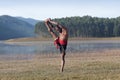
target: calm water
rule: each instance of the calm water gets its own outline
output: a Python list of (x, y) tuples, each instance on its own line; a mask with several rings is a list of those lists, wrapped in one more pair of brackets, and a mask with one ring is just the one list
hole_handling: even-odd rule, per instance
[[(13, 43), (9, 42), (11, 43), (0, 42), (0, 54), (30, 54), (45, 53), (59, 53), (59, 49), (58, 51), (53, 44), (53, 42), (50, 42), (42, 41), (40, 42), (17, 42)], [(120, 41), (107, 41), (103, 40), (105, 41), (69, 41), (69, 43), (67, 49), (67, 53), (82, 52), (89, 51), (87, 52), (91, 51), (95, 51), (97, 50), (97, 51), (105, 49), (120, 49)]]

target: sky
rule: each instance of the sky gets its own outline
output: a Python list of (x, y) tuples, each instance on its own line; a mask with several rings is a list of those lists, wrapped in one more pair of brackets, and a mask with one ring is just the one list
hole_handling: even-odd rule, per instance
[(105, 17), (114, 18), (120, 16), (120, 0), (0, 0), (0, 16), (5, 15), (16, 16), (14, 17), (19, 16), (27, 18), (32, 18), (40, 20), (43, 20), (47, 18), (57, 18), (68, 17), (79, 16), (81, 17), (87, 15), (94, 17)]

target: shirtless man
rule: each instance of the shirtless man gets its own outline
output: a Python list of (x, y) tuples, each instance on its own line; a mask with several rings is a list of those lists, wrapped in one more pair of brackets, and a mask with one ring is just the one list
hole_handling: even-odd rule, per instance
[[(61, 25), (57, 22), (53, 21), (50, 19), (46, 19), (45, 22), (46, 27), (47, 25), (48, 30), (53, 37), (54, 39), (54, 43), (56, 46), (56, 47), (60, 49), (61, 57), (61, 65), (60, 72), (63, 72), (64, 67), (65, 63), (65, 58), (67, 45), (68, 39), (68, 32), (67, 28)], [(58, 35), (54, 32), (52, 31), (55, 30), (59, 33), (59, 36), (56, 36)], [(53, 26), (54, 24), (55, 26), (56, 27)]]

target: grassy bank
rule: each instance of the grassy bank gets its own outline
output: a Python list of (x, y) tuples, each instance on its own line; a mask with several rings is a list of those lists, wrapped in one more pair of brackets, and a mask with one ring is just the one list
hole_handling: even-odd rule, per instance
[[(59, 72), (60, 64), (60, 55), (58, 54), (38, 54), (32, 55), (32, 56), (29, 60), (30, 55), (24, 55), (4, 56), (4, 55), (0, 57), (0, 80), (120, 80), (120, 50), (105, 50), (100, 52), (86, 53), (77, 53), (69, 54), (69, 52), (66, 56), (66, 63), (64, 72), (62, 73)], [(9, 56), (9, 60), (5, 60), (8, 58)], [(24, 59), (19, 59), (19, 58), (23, 58)]]

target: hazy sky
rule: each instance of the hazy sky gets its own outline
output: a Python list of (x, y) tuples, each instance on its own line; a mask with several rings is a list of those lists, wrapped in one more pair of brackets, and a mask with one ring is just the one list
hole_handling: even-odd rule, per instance
[(82, 16), (87, 15), (99, 17), (116, 17), (120, 16), (120, 0), (0, 0), (0, 15), (7, 15), (16, 16), (20, 16), (28, 18), (28, 17), (31, 18), (42, 20), (46, 19), (47, 18), (59, 18), (63, 17), (78, 16)]

